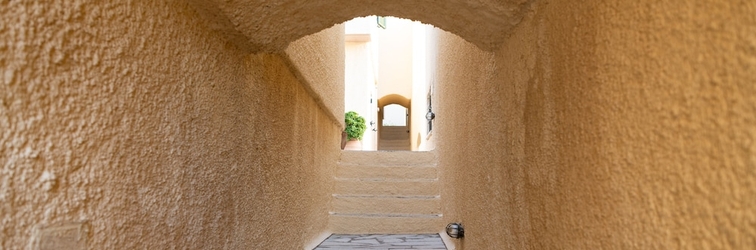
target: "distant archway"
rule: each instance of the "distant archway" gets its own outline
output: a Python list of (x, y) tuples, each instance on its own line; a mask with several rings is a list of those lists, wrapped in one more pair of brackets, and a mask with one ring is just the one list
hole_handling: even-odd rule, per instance
[[(381, 144), (387, 139), (390, 140), (394, 140), (406, 139), (409, 144), (409, 135), (408, 131), (411, 126), (411, 120), (406, 118), (404, 126), (384, 126), (385, 108), (390, 105), (398, 105), (406, 109), (407, 116), (412, 113), (411, 106), (411, 100), (401, 95), (395, 94), (392, 94), (381, 97), (378, 101), (378, 138), (379, 138), (378, 145), (379, 150), (386, 148)], [(399, 132), (407, 131), (407, 133), (400, 136)], [(410, 150), (408, 143), (408, 148), (405, 150)]]
[(411, 105), (411, 100), (401, 95), (395, 94), (389, 94), (391, 95), (386, 95), (382, 97), (378, 100), (378, 107), (381, 107), (392, 104), (396, 104), (409, 108)]
[[(392, 94), (381, 97), (377, 102), (378, 106), (378, 121), (383, 121), (384, 115), (383, 111), (385, 106), (395, 104), (399, 105), (407, 109), (407, 114), (411, 114), (412, 110), (411, 109), (411, 100), (401, 95), (395, 94)], [(382, 127), (382, 122), (378, 122), (379, 128), (379, 132)], [(410, 126), (410, 123), (408, 121), (407, 126)]]

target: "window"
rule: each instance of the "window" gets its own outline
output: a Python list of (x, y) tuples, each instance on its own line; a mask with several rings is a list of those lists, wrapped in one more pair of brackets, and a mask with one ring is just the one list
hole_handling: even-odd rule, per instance
[(381, 28), (386, 29), (387, 25), (386, 27), (386, 17), (378, 16), (377, 17), (377, 24), (379, 28)]

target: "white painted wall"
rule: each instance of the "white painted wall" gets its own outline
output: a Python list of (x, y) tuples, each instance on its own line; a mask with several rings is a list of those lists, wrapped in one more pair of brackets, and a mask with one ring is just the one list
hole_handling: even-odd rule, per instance
[[(437, 45), (439, 29), (432, 26), (415, 22), (413, 25), (413, 70), (412, 108), (413, 112), (410, 117), (412, 125), (410, 129), (413, 150), (422, 151), (434, 150), (432, 133), (428, 134), (428, 123), (425, 116), (428, 111), (427, 97), (432, 93), (433, 88), (432, 86), (435, 81), (435, 73), (437, 62)], [(435, 101), (433, 105), (439, 105)]]
[(368, 16), (366, 17), (361, 17), (355, 18), (345, 23), (345, 35), (365, 34), (369, 34), (373, 33), (373, 26), (375, 26), (375, 22), (376, 16)]
[(366, 119), (368, 127), (362, 139), (363, 150), (377, 150), (377, 132), (372, 130), (377, 126), (369, 124), (372, 122), (377, 125), (377, 102), (376, 75), (377, 67), (374, 47), (375, 17), (369, 17), (357, 18), (346, 23), (345, 28), (346, 37), (345, 52), (345, 111), (355, 111)]
[(387, 29), (378, 29), (376, 34), (379, 40), (377, 44), (379, 53), (378, 62), (378, 95), (381, 97), (391, 94), (398, 94), (410, 99), (412, 95), (412, 72), (413, 68), (412, 61), (413, 55), (412, 51), (413, 27), (411, 20), (389, 17), (387, 17)]

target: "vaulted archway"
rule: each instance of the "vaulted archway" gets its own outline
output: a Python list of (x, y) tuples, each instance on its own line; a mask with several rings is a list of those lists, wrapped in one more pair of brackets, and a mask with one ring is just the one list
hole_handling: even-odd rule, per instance
[(468, 1), (461, 0), (451, 1), (436, 1), (430, 0), (414, 1), (392, 0), (383, 1), (369, 0), (339, 0), (319, 1), (291, 0), (270, 2), (266, 1), (246, 1), (192, 0), (192, 2), (205, 18), (211, 21), (211, 28), (223, 33), (239, 46), (252, 51), (279, 51), (295, 40), (359, 16), (375, 15), (394, 16), (415, 20), (433, 25), (457, 35), (485, 50), (493, 50), (507, 38), (511, 30), (520, 22), (534, 0), (516, 0), (498, 1), (490, 0)]
[[(302, 41), (350, 18), (372, 14), (400, 16), (432, 24), (460, 37), (442, 36), (433, 101), (440, 100), (434, 127), (442, 191), (444, 220), (462, 222), (469, 235), (457, 242), (457, 249), (585, 249), (608, 248), (670, 249), (698, 246), (726, 249), (754, 249), (754, 182), (754, 108), (756, 3), (752, 1), (673, 1), (636, 0), (465, 1), (335, 0), (312, 1), (170, 0), (162, 1), (3, 1), (0, 5), (0, 172), (0, 248), (44, 248), (59, 243), (82, 249), (297, 249), (326, 229), (340, 129), (334, 114), (338, 99), (312, 93), (336, 93), (335, 84), (320, 92), (306, 88), (340, 81), (324, 70), (338, 68), (338, 56), (320, 57), (331, 52)], [(338, 31), (314, 38), (318, 44), (340, 44)], [(319, 69), (301, 76), (292, 70), (303, 65)], [(328, 81), (306, 83), (310, 73)], [(300, 61), (293, 68), (286, 55)]]
[[(405, 97), (397, 94), (389, 94), (378, 99), (378, 122), (378, 150), (387, 149), (393, 149), (410, 150), (410, 137), (409, 130), (411, 126), (411, 119), (409, 119), (410, 114), (412, 114), (412, 110), (411, 99)], [(398, 105), (406, 109), (406, 115), (405, 119), (406, 123), (402, 126), (385, 126), (383, 123), (386, 113), (386, 107), (390, 105)], [(406, 145), (397, 147), (381, 145), (385, 144), (387, 136), (391, 137), (395, 140), (405, 138), (407, 141)]]

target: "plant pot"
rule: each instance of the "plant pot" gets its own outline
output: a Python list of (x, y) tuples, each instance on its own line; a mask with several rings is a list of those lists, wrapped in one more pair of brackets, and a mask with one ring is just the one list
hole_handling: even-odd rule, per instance
[(344, 150), (361, 151), (362, 149), (362, 144), (360, 140), (354, 139), (350, 139), (352, 140), (347, 141), (346, 145), (344, 149)]

